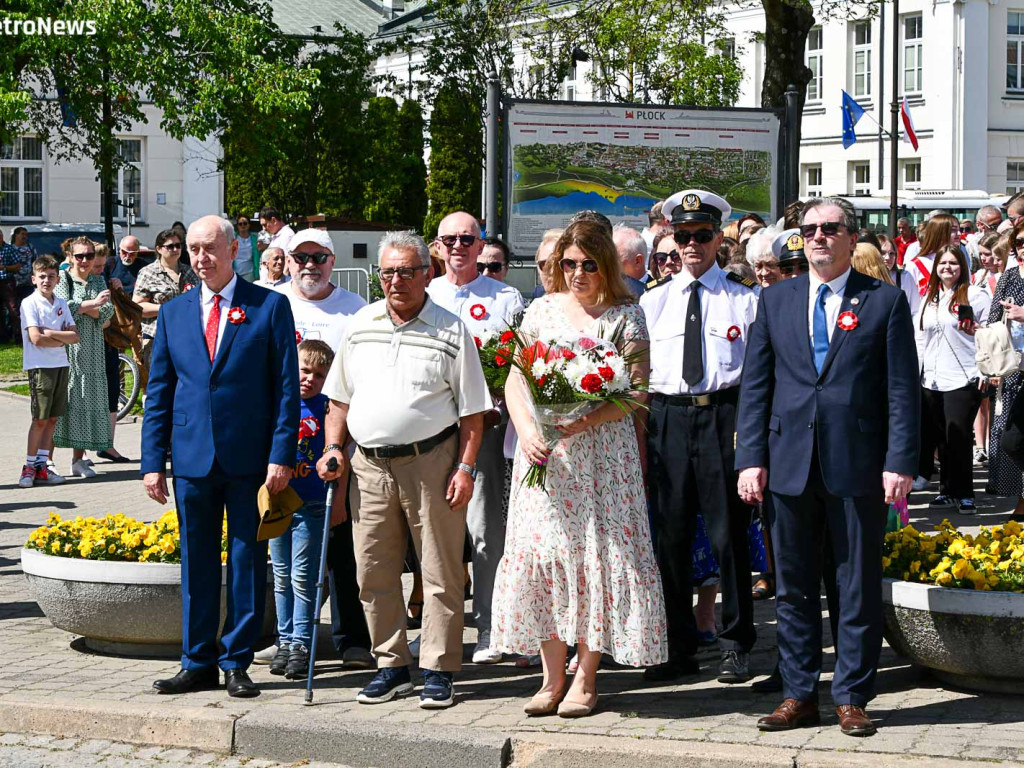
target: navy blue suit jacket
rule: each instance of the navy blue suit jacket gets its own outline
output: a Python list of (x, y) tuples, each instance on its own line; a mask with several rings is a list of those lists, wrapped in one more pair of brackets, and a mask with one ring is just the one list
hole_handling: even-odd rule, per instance
[(245, 311), (245, 320), (237, 325), (227, 321), (217, 356), (211, 365), (202, 328), (201, 288), (197, 287), (161, 306), (154, 342), (143, 425), (141, 473), (165, 472), (165, 451), (169, 444), (174, 475), (182, 477), (206, 477), (216, 459), (226, 475), (266, 474), (268, 462), (294, 467), (300, 414), (298, 364), (293, 317), (286, 297), (238, 278), (232, 305)]
[(770, 491), (795, 496), (805, 491), (816, 439), (821, 472), (828, 491), (839, 498), (881, 494), (883, 470), (912, 476), (917, 474), (919, 443), (919, 372), (909, 305), (901, 289), (851, 270), (840, 311), (854, 311), (859, 324), (850, 332), (836, 326), (820, 376), (815, 368), (809, 338), (808, 308), (810, 281), (806, 274), (762, 290), (756, 319), (749, 332), (741, 386), (737, 424), (736, 468), (768, 467)]

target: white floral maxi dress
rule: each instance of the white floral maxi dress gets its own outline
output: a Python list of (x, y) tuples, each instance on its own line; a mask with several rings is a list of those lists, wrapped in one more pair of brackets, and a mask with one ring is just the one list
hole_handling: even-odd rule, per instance
[[(548, 460), (546, 489), (522, 485), (530, 461), (517, 448), (514, 463), (504, 554), (499, 564), (493, 596), (492, 645), (508, 653), (537, 654), (543, 640), (559, 639), (569, 644), (586, 643), (588, 648), (612, 655), (617, 663), (637, 667), (654, 665), (668, 660), (666, 615), (660, 574), (654, 557), (633, 419), (626, 418), (603, 424), (557, 442)], [(551, 296), (535, 300), (525, 312), (521, 330), (525, 336), (578, 334)], [(643, 312), (637, 305), (613, 306), (594, 325), (590, 333), (601, 335), (600, 329), (623, 325), (625, 341), (648, 340)]]

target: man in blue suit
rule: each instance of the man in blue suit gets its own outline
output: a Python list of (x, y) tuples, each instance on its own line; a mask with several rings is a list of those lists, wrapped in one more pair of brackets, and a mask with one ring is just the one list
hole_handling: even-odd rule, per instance
[(872, 696), (882, 639), (881, 561), (887, 505), (908, 494), (918, 458), (919, 389), (917, 359), (909, 306), (902, 290), (850, 269), (857, 229), (855, 211), (844, 199), (819, 197), (806, 204), (800, 224), (811, 272), (764, 289), (749, 336), (739, 401), (736, 459), (740, 497), (749, 504), (761, 500), (767, 483), (773, 502), (772, 533), (776, 558), (778, 643), (785, 701), (757, 724), (762, 731), (786, 730), (820, 723), (816, 690), (821, 669), (820, 589), (823, 536), (831, 537), (839, 595), (838, 648), (832, 691), (843, 734), (869, 736), (876, 730), (864, 709)]
[[(142, 471), (147, 494), (161, 504), (167, 503), (166, 453), (170, 449), (181, 535), (183, 654), (179, 674), (153, 684), (160, 693), (174, 694), (219, 686), (218, 664), (224, 671), (227, 694), (240, 698), (260, 695), (247, 673), (262, 626), (267, 570), (267, 542), (257, 542), (258, 523), (257, 494), (262, 483), (274, 494), (287, 485), (295, 458), (299, 420), (298, 363), (292, 314), (286, 297), (239, 280), (232, 269), (238, 246), (230, 222), (211, 215), (194, 222), (187, 233), (188, 257), (202, 285), (161, 306), (155, 337), (142, 438)], [(217, 636), (220, 612), (221, 528), (226, 509), (228, 527), (227, 614), (222, 633), (223, 652), (218, 652)]]

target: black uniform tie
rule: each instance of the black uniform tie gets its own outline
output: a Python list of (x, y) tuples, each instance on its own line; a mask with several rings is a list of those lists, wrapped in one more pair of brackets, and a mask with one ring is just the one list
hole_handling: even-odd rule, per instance
[(704, 377), (704, 372), (702, 346), (702, 320), (699, 290), (702, 285), (697, 281), (693, 281), (687, 311), (685, 326), (683, 366), (683, 377), (685, 382), (692, 387), (697, 385)]

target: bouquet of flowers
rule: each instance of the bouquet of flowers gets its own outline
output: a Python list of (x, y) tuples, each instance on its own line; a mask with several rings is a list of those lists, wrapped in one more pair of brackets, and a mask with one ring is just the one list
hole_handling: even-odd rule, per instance
[[(639, 402), (629, 394), (640, 387), (630, 379), (629, 366), (633, 361), (618, 351), (615, 342), (587, 335), (570, 338), (553, 338), (528, 342), (515, 333), (516, 352), (513, 363), (522, 374), (529, 392), (532, 414), (548, 447), (552, 448), (564, 435), (560, 428), (577, 421), (609, 401), (626, 411)], [(539, 464), (531, 467), (523, 481), (529, 487), (544, 486), (546, 478), (546, 464)]]
[(479, 335), (474, 337), (487, 385), (493, 394), (503, 391), (510, 371), (514, 353), (515, 331), (508, 329), (502, 332), (495, 330), (485, 330)]

